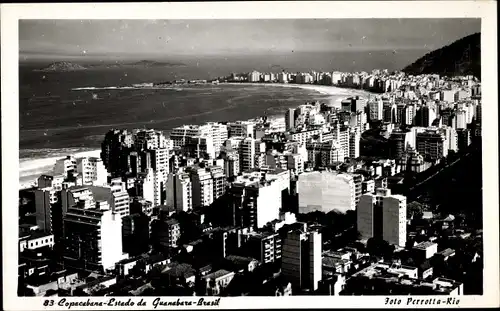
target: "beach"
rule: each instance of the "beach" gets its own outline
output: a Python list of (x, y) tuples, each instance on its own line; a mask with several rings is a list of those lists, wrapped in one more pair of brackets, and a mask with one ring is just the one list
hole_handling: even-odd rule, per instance
[[(229, 121), (253, 119), (260, 115), (265, 115), (275, 122), (284, 122), (284, 112), (287, 107), (293, 107), (305, 102), (318, 100), (329, 101), (331, 105), (340, 106), (340, 101), (351, 96), (357, 96), (365, 97), (370, 93), (365, 91), (341, 88), (331, 86), (270, 83), (220, 83), (219, 85), (209, 86), (208, 93), (202, 88), (203, 93), (193, 94), (189, 99), (194, 101), (199, 96), (201, 100), (207, 100), (207, 104), (193, 108), (198, 110), (196, 114), (189, 115), (179, 111), (179, 117), (174, 117), (176, 122), (169, 122), (166, 129), (165, 125), (158, 120), (147, 127), (166, 131), (170, 128), (184, 124), (198, 124), (208, 121)], [(56, 160), (71, 155), (78, 157), (100, 157), (100, 150), (99, 146), (103, 136), (108, 129), (99, 125), (84, 124), (80, 130), (76, 127), (64, 127), (68, 124), (61, 124), (54, 121), (51, 127), (56, 129), (44, 130), (50, 134), (59, 136), (75, 128), (69, 145), (65, 145), (61, 142), (53, 140), (47, 147), (40, 148), (34, 147), (30, 149), (24, 148), (20, 150), (19, 173), (19, 180), (20, 188), (30, 188), (41, 174), (51, 173)], [(217, 101), (220, 108), (215, 109), (209, 102), (218, 100), (214, 98), (210, 99), (213, 94), (223, 94), (228, 93), (227, 99), (221, 102)], [(158, 99), (155, 94), (147, 93), (143, 100), (154, 102)], [(139, 94), (139, 90), (113, 90), (105, 92), (129, 92), (133, 91)], [(142, 128), (139, 122), (135, 127), (133, 122), (125, 128)], [(287, 88), (294, 89), (294, 92), (283, 92), (279, 89)], [(251, 110), (254, 116), (241, 117)], [(34, 130), (23, 130), (25, 135), (32, 134)], [(237, 113), (227, 114), (228, 109)], [(101, 96), (109, 95), (102, 90)], [(112, 101), (110, 101), (109, 106), (117, 105)], [(170, 96), (170, 100), (175, 104), (175, 99)], [(185, 93), (176, 91), (175, 95)], [(160, 119), (160, 115), (156, 113), (156, 118)], [(75, 147), (76, 143), (82, 147)], [(115, 100), (111, 94), (110, 99)], [(82, 137), (77, 136), (82, 132)], [(228, 84), (228, 88), (222, 87)], [(87, 145), (81, 145), (82, 141)], [(191, 90), (185, 88), (186, 92)], [(307, 92), (300, 92), (301, 89)], [(275, 103), (279, 101), (283, 103)], [(137, 109), (134, 105), (133, 109)]]
[(263, 86), (291, 88), (296, 88), (313, 91), (325, 95), (337, 96), (341, 95), (350, 96), (358, 96), (366, 98), (375, 94), (368, 91), (359, 89), (355, 89), (343, 88), (334, 86), (326, 85), (301, 84), (283, 83), (249, 83), (245, 82), (241, 83), (231, 82), (223, 83), (220, 84), (234, 85), (238, 85), (259, 86)]

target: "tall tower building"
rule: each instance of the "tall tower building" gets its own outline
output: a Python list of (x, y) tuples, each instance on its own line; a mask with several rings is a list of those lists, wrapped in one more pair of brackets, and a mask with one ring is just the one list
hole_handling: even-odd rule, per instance
[(447, 156), (449, 148), (448, 147), (446, 136), (441, 133), (438, 129), (430, 129), (423, 132), (417, 133), (416, 138), (416, 148), (419, 153), (426, 159), (431, 161), (435, 161)]
[(168, 141), (162, 131), (151, 129), (145, 130), (140, 130), (135, 133), (134, 145), (137, 150), (143, 150), (148, 149), (150, 150), (166, 148), (168, 147)]
[(67, 156), (67, 157), (60, 159), (56, 160), (56, 162), (54, 166), (54, 173), (59, 175), (63, 175), (66, 179), (67, 178), (69, 173), (78, 171), (77, 170), (77, 159), (72, 156)]
[[(250, 121), (234, 121), (236, 122), (231, 122), (227, 124), (227, 127), (228, 137), (249, 137), (256, 138), (254, 137), (255, 125), (257, 123)], [(224, 142), (223, 140), (221, 144)]]
[(81, 268), (88, 270), (101, 269), (105, 271), (115, 268), (115, 263), (128, 257), (122, 252), (122, 221), (120, 216), (112, 211), (110, 206), (107, 201), (95, 200), (91, 192), (88, 192), (75, 200), (73, 204), (69, 206), (63, 218), (65, 247), (63, 256), (65, 264), (70, 267)]
[(192, 194), (192, 184), (188, 173), (181, 172), (176, 174), (169, 174), (167, 185), (167, 205), (174, 207), (178, 211), (187, 211), (193, 208), (192, 201), (193, 203)]
[(222, 156), (222, 157), (224, 161), (224, 173), (228, 178), (238, 176), (240, 172), (240, 157), (239, 153), (235, 150), (230, 150), (232, 151), (226, 151)]
[(357, 229), (364, 239), (374, 238), (381, 238), (389, 243), (402, 247), (406, 246), (406, 197), (401, 195), (391, 195), (390, 190), (380, 188), (376, 190), (376, 194), (365, 194), (360, 197), (357, 210)]
[(295, 108), (290, 108), (286, 111), (285, 116), (285, 127), (287, 131), (294, 128), (295, 126)]
[(282, 194), (281, 183), (273, 180), (269, 181), (263, 180), (259, 177), (253, 176), (239, 176), (228, 191), (229, 203), (231, 218), (230, 223), (234, 226), (261, 228), (265, 226), (268, 222), (279, 219), (279, 214), (282, 207)]
[(185, 170), (190, 174), (192, 185), (192, 202), (193, 208), (196, 208), (208, 206), (212, 204), (214, 200), (213, 196), (214, 192), (213, 188), (214, 186), (212, 176), (210, 172), (204, 168), (198, 167), (197, 166), (188, 168)]
[(415, 124), (415, 114), (416, 108), (414, 104), (407, 104), (404, 110), (404, 117), (403, 124), (407, 125), (411, 125)]
[(53, 234), (56, 242), (62, 237), (62, 210), (60, 198), (60, 191), (59, 191), (52, 187), (46, 187), (35, 190), (35, 213), (36, 223), (39, 228), (45, 232)]
[(133, 134), (125, 130), (111, 130), (106, 134), (101, 146), (101, 158), (106, 168), (112, 175), (116, 175), (124, 172), (127, 165), (128, 159), (128, 153), (133, 145), (134, 141)]
[(248, 82), (260, 82), (260, 78), (261, 74), (260, 73), (256, 71), (253, 71), (249, 73), (247, 79), (248, 77)]
[(425, 105), (420, 107), (420, 108), (417, 112), (416, 120), (417, 122), (417, 126), (426, 127), (431, 127), (433, 122), (436, 118), (436, 112), (434, 108), (426, 105)]
[(143, 213), (135, 213), (122, 218), (122, 229), (123, 251), (131, 256), (136, 256), (148, 252), (149, 248), (150, 231), (149, 227), (150, 220), (148, 216)]
[(383, 103), (381, 99), (375, 99), (375, 100), (368, 102), (369, 112), (369, 117), (370, 121), (376, 121), (383, 120)]
[(241, 171), (245, 171), (254, 168), (255, 164), (256, 148), (256, 140), (252, 138), (246, 138), (241, 142), (240, 153), (240, 162), (241, 160), (240, 167)]
[(108, 174), (103, 162), (100, 158), (92, 157), (87, 158), (80, 158), (76, 159), (78, 176), (82, 180), (80, 184), (85, 185), (106, 186)]
[(345, 126), (342, 126), (337, 124), (335, 129), (332, 130), (333, 135), (333, 139), (338, 141), (344, 153), (344, 159), (349, 158), (350, 154), (350, 136), (349, 127)]
[(349, 157), (352, 158), (358, 158), (360, 155), (360, 142), (361, 136), (360, 132), (358, 128), (352, 128), (349, 134), (350, 135), (349, 140)]
[(455, 115), (452, 122), (453, 126), (456, 130), (461, 129), (466, 129), (467, 127), (467, 120), (466, 111), (462, 109), (458, 109), (455, 113)]
[(304, 223), (304, 228), (293, 230), (287, 233), (282, 243), (282, 274), (286, 280), (290, 281), (293, 287), (300, 289), (306, 289), (314, 291), (318, 289), (318, 284), (322, 279), (322, 238), (321, 233), (314, 231), (310, 232), (306, 231), (306, 226)]
[(174, 147), (182, 147), (188, 144), (188, 143), (194, 139), (200, 144), (202, 143), (200, 139), (205, 137), (204, 143), (212, 145), (205, 148), (208, 150), (213, 150), (216, 156), (220, 152), (222, 144), (228, 139), (228, 130), (227, 125), (214, 122), (209, 122), (202, 125), (186, 125), (179, 127), (173, 129), (170, 135), (170, 138)]

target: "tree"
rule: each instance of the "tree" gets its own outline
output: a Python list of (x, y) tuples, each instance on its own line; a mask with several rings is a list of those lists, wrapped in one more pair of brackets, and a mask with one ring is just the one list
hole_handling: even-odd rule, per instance
[(416, 201), (407, 204), (407, 214), (409, 218), (421, 219), (426, 208), (426, 206)]
[(389, 243), (386, 241), (380, 238), (369, 238), (367, 242), (367, 250), (370, 255), (379, 256), (384, 256), (387, 251), (389, 247)]

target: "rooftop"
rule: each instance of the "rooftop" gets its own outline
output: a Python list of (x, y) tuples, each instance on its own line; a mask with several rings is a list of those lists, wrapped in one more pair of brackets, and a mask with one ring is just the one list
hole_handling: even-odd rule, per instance
[(425, 250), (430, 247), (437, 245), (438, 244), (429, 241), (425, 241), (425, 242), (420, 243), (414, 246), (414, 249)]
[(452, 248), (448, 248), (440, 252), (438, 252), (438, 254), (446, 257), (455, 254), (455, 250), (451, 249)]
[(170, 264), (161, 272), (167, 274), (171, 276), (188, 278), (194, 275), (195, 275), (195, 271), (192, 266), (192, 265), (184, 263), (182, 263), (174, 262)]
[(53, 236), (53, 234), (48, 233), (41, 231), (33, 231), (22, 234), (20, 231), (19, 234), (19, 238), (26, 239), (35, 239), (47, 237)]
[(218, 279), (226, 276), (233, 275), (236, 273), (232, 272), (222, 269), (221, 269), (207, 275), (202, 278), (207, 279)]

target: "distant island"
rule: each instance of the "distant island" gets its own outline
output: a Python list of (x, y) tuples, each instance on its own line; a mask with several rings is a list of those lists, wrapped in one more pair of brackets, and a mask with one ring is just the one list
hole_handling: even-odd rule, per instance
[(46, 72), (62, 72), (75, 71), (86, 70), (87, 68), (81, 65), (63, 61), (59, 62), (55, 62), (44, 68), (39, 69), (35, 69), (35, 71)]
[(472, 75), (478, 78), (481, 78), (481, 33), (476, 33), (458, 40), (446, 46), (431, 52), (425, 55), (403, 69), (402, 71), (408, 74), (418, 75), (423, 74), (438, 74), (446, 76), (455, 76)]
[(147, 67), (183, 67), (187, 66), (187, 65), (183, 63), (171, 62), (161, 62), (146, 60), (142, 60), (140, 61), (135, 63), (129, 64), (125, 64), (122, 66)]
[(59, 62), (55, 62), (51, 64), (46, 67), (40, 69), (36, 69), (33, 71), (46, 72), (62, 72), (77, 71), (91, 69), (101, 69), (124, 68), (137, 68), (170, 67), (184, 67), (188, 65), (178, 62), (162, 62), (146, 60), (142, 60), (137, 62), (131, 63), (115, 63), (103, 64), (82, 65), (64, 61)]

